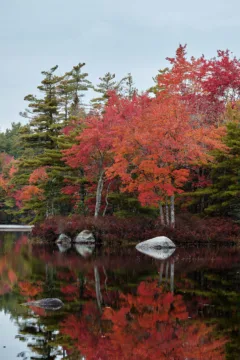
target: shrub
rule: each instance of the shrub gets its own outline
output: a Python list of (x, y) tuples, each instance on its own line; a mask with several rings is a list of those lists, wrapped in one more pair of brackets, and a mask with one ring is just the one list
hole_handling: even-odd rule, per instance
[(219, 242), (236, 241), (240, 233), (240, 226), (228, 219), (224, 218), (212, 218), (202, 219), (188, 215), (181, 216), (177, 218), (177, 225), (175, 229), (161, 226), (160, 221), (148, 218), (137, 217), (131, 218), (118, 218), (113, 216), (101, 217), (96, 219), (93, 217), (86, 217), (79, 215), (73, 215), (69, 217), (62, 217), (58, 216), (47, 219), (44, 223), (38, 224), (34, 227), (32, 234), (36, 236), (51, 242), (56, 240), (60, 233), (64, 233), (73, 238), (83, 230), (90, 230), (94, 235), (98, 242), (102, 241), (115, 243), (123, 240), (131, 242), (139, 242), (157, 236), (167, 236), (177, 243), (195, 242)]

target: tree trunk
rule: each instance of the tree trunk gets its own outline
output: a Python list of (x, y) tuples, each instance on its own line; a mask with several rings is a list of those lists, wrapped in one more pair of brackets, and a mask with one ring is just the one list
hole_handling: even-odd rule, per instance
[(165, 213), (166, 221), (166, 225), (169, 226), (169, 221), (170, 223), (169, 218), (169, 211), (168, 200), (166, 196), (165, 205)]
[(109, 182), (107, 189), (105, 200), (106, 205), (105, 206), (103, 213), (103, 218), (106, 214), (106, 212), (109, 204), (108, 201), (109, 190), (110, 188), (111, 182)]
[(162, 203), (160, 201), (159, 205), (160, 219), (161, 225), (164, 226), (165, 224), (164, 215)]
[(94, 215), (96, 219), (98, 217), (101, 205), (102, 192), (103, 188), (103, 178), (104, 172), (103, 169), (100, 173), (100, 174), (97, 187), (96, 198), (95, 213)]
[(174, 193), (171, 197), (171, 211), (170, 209), (171, 217), (171, 227), (174, 228), (175, 228), (175, 201), (174, 203), (175, 198)]

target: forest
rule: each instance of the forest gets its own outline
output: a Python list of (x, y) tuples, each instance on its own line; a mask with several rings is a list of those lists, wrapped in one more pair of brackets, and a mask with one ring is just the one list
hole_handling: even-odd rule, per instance
[[(143, 92), (136, 90), (131, 72), (119, 80), (113, 73), (106, 73), (95, 86), (90, 82), (84, 68), (86, 63), (79, 63), (63, 75), (58, 75), (58, 65), (42, 73), (42, 80), (36, 91), (37, 95), (31, 94), (25, 96), (26, 110), (19, 114), (27, 120), (25, 124), (13, 122), (11, 128), (0, 133), (0, 223), (47, 224), (61, 222), (74, 216), (78, 218), (78, 223), (86, 219), (92, 224), (97, 221), (117, 224), (117, 220), (126, 227), (136, 224), (135, 219), (168, 231), (177, 231), (184, 225), (191, 233), (196, 224), (205, 229), (204, 236), (211, 239), (211, 235), (206, 234), (206, 228), (220, 228), (220, 233), (239, 236), (240, 207), (240, 61), (229, 51), (217, 50), (216, 57), (208, 59), (203, 55), (198, 58), (188, 55), (186, 45), (179, 45), (173, 58), (167, 58), (169, 66), (160, 70), (153, 79), (153, 86)], [(90, 94), (96, 94), (93, 99), (86, 101)]]

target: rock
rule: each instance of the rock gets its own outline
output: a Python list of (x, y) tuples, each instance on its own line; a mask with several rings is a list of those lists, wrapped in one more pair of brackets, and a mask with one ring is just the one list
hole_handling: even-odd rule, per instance
[(85, 258), (91, 255), (92, 255), (93, 252), (95, 248), (95, 245), (93, 244), (87, 244), (89, 245), (81, 244), (75, 244), (74, 246), (76, 250), (79, 254)]
[(57, 243), (58, 248), (61, 253), (63, 253), (70, 249), (71, 248), (71, 244), (69, 243)]
[(152, 257), (160, 260), (164, 260), (171, 256), (174, 252), (176, 247), (174, 243), (168, 238), (164, 236), (159, 236), (161, 237), (156, 237), (152, 239), (139, 243), (136, 247), (136, 249), (142, 253), (143, 253)]
[(64, 305), (62, 301), (60, 299), (56, 298), (47, 298), (39, 300), (35, 301), (31, 301), (26, 303), (21, 304), (21, 305), (26, 306), (33, 306), (42, 308), (46, 310), (58, 310)]
[(62, 234), (61, 233), (56, 241), (57, 244), (63, 244), (67, 245), (68, 243), (70, 246), (71, 242), (71, 238), (66, 235), (63, 233)]
[(95, 243), (95, 239), (93, 234), (88, 230), (83, 230), (82, 232), (78, 234), (74, 241), (76, 243)]
[(155, 248), (175, 248), (176, 246), (170, 239), (164, 236), (159, 236), (145, 241), (140, 243), (136, 246), (136, 248), (140, 247), (143, 248), (150, 248), (148, 247)]

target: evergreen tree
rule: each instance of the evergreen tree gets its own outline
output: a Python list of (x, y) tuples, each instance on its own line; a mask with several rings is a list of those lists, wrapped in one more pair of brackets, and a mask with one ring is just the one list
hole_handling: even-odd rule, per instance
[(22, 126), (20, 122), (16, 123), (14, 121), (11, 125), (11, 128), (6, 129), (6, 131), (0, 133), (0, 153), (4, 152), (14, 157), (14, 158), (18, 158), (22, 153), (23, 152), (23, 148), (21, 146), (19, 139), (19, 134), (22, 128)]
[(29, 124), (22, 129), (21, 141), (25, 151), (19, 161), (19, 170), (13, 180), (19, 190), (24, 187), (29, 186), (30, 175), (37, 169), (41, 169), (47, 171), (47, 180), (41, 181), (41, 177), (31, 186), (36, 186), (43, 191), (43, 198), (39, 202), (39, 197), (33, 196), (29, 201), (25, 201), (21, 210), (22, 214), (26, 213), (27, 217), (22, 221), (29, 221), (34, 215), (35, 220), (58, 213), (65, 206), (61, 194), (61, 185), (64, 179), (65, 164), (61, 160), (62, 156), (58, 144), (59, 138), (63, 136), (61, 131), (64, 124), (60, 111), (60, 101), (58, 97), (58, 88), (63, 78), (56, 75), (57, 65), (48, 71), (43, 71), (44, 78), (41, 83), (38, 89), (42, 94), (41, 98), (31, 95), (26, 96), (25, 100), (29, 102), (28, 108), (25, 113), (30, 119)]
[(132, 97), (135, 91), (135, 89), (133, 86), (133, 80), (131, 74), (129, 74), (125, 77), (118, 81), (115, 80), (116, 75), (109, 72), (104, 75), (104, 76), (99, 78), (100, 82), (96, 87), (93, 87), (94, 91), (100, 94), (100, 96), (91, 100), (92, 105), (93, 104), (94, 109), (101, 109), (103, 105), (105, 105), (107, 101), (108, 97), (108, 92), (114, 90), (112, 91), (116, 91), (119, 94), (124, 94), (126, 92), (128, 96)]
[[(60, 88), (63, 96), (64, 121), (67, 126), (66, 129), (65, 136), (59, 137), (58, 144), (61, 150), (70, 148), (76, 141), (76, 137), (82, 130), (85, 117), (86, 119), (87, 113), (86, 104), (83, 103), (83, 98), (85, 94), (92, 86), (91, 82), (87, 78), (89, 73), (81, 72), (86, 63), (79, 63), (78, 65), (74, 66), (72, 70), (66, 73), (60, 84)], [(86, 214), (85, 200), (86, 192), (85, 186), (86, 182), (83, 168), (81, 167), (78, 169), (70, 169), (65, 175), (65, 183), (66, 187), (62, 187), (65, 192), (65, 198), (71, 200), (73, 194), (67, 191), (69, 183), (74, 186), (71, 188), (79, 188), (79, 204), (75, 211)]]
[(235, 122), (231, 122), (227, 124), (227, 135), (225, 141), (226, 145), (229, 147), (229, 151), (225, 153), (220, 153), (216, 154), (216, 161), (213, 166), (211, 175), (212, 183), (210, 197), (210, 205), (204, 210), (209, 214), (228, 216), (230, 216), (240, 221), (240, 121)]
[(85, 94), (84, 93), (89, 90), (92, 86), (91, 82), (87, 79), (88, 73), (82, 72), (82, 69), (85, 65), (85, 63), (80, 63), (72, 68), (73, 69), (65, 74), (58, 87), (58, 93), (62, 116), (65, 122), (65, 125), (69, 123), (70, 120), (87, 115), (84, 109), (86, 105), (81, 102)]

